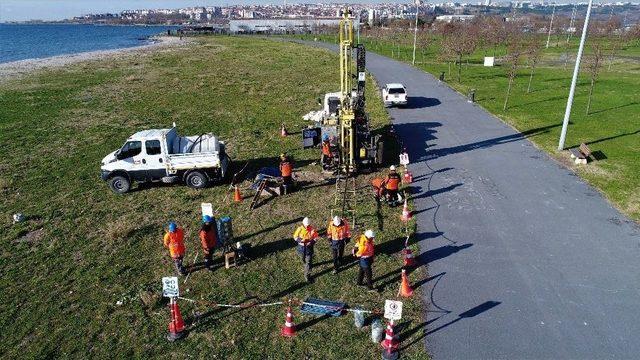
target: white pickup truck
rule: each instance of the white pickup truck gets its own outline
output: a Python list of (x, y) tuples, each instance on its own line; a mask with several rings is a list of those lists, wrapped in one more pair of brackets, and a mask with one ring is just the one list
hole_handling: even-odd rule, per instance
[(229, 157), (225, 152), (225, 144), (211, 134), (205, 134), (198, 136), (179, 137), (175, 125), (169, 129), (154, 129), (141, 131), (130, 136), (122, 147), (106, 156), (101, 163), (101, 178), (108, 182), (111, 189), (116, 193), (123, 194), (129, 191), (133, 182), (156, 182), (161, 181), (167, 183), (181, 181), (190, 187), (198, 189), (206, 187), (210, 182), (220, 181), (225, 178), (230, 161)]
[(382, 96), (384, 103), (385, 107), (396, 106), (403, 106), (407, 105), (407, 94), (406, 89), (403, 84), (397, 83), (388, 83), (382, 90)]

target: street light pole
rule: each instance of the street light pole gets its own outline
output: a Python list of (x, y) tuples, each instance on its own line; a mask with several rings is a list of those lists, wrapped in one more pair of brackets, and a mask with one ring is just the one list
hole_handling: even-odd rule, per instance
[(416, 0), (415, 2), (416, 8), (415, 24), (414, 31), (413, 51), (412, 61), (412, 65), (415, 65), (416, 50), (417, 36), (417, 35), (418, 16), (419, 12), (420, 0)]
[(574, 69), (573, 76), (568, 99), (564, 117), (563, 124), (558, 147), (559, 151), (563, 150), (566, 137), (567, 129), (571, 112), (572, 105), (580, 66), (581, 59), (587, 34), (588, 27), (591, 9), (592, 7), (592, 0), (589, 0), (587, 11), (582, 33), (581, 39), (577, 56)]
[(546, 44), (546, 48), (548, 48), (550, 44), (550, 40), (552, 29), (555, 12), (555, 2), (553, 5), (552, 16), (551, 16), (549, 28), (547, 41)]

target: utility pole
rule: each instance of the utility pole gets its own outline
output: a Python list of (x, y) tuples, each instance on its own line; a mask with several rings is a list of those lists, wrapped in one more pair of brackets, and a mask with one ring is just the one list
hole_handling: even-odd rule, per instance
[(565, 142), (567, 129), (571, 112), (572, 105), (580, 66), (581, 59), (585, 42), (587, 35), (588, 26), (589, 22), (590, 14), (592, 6), (592, 0), (589, 0), (586, 16), (584, 23), (581, 39), (577, 56), (571, 85), (568, 99), (565, 113), (563, 123), (562, 129), (559, 141), (558, 150), (560, 151), (564, 149), (564, 144)]
[(549, 48), (550, 40), (552, 29), (555, 12), (555, 2), (553, 5), (552, 16), (551, 16), (549, 28), (547, 41), (546, 44), (546, 48)]
[(576, 9), (577, 5), (574, 5), (572, 12), (567, 37), (566, 43), (569, 44), (570, 39), (572, 32), (572, 31), (574, 24), (576, 12)]
[(415, 65), (416, 50), (417, 36), (417, 28), (418, 22), (419, 8), (421, 1), (422, 0), (415, 0), (416, 10), (415, 23), (414, 32), (413, 51), (412, 61), (412, 65)]

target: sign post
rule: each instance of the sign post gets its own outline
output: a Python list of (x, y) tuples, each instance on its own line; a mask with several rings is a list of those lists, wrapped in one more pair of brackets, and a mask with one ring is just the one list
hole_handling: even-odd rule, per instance
[(393, 323), (394, 320), (400, 320), (402, 316), (402, 307), (403, 303), (400, 301), (386, 300), (385, 303), (385, 308), (384, 317), (389, 320)]

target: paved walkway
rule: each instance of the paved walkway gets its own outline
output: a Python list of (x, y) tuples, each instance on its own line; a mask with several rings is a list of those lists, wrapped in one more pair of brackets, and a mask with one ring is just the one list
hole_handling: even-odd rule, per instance
[[(419, 257), (428, 267), (429, 279), (417, 282), (429, 308), (424, 332), (427, 348), (435, 359), (505, 358), (556, 359), (635, 358), (640, 354), (640, 293), (640, 228), (609, 205), (603, 197), (574, 174), (534, 147), (527, 138), (552, 129), (542, 128), (520, 134), (429, 75), (408, 65), (371, 53), (367, 57), (367, 67), (378, 83), (399, 82), (405, 84), (410, 95), (409, 108), (389, 110), (395, 129), (410, 153), (417, 192), (414, 196), (418, 228), (417, 239), (422, 252)], [(333, 45), (319, 45), (335, 49)]]

